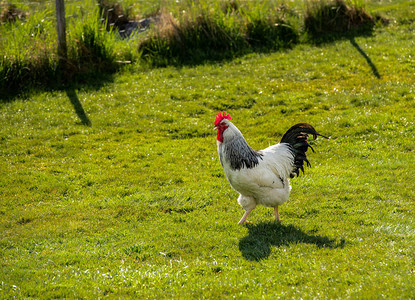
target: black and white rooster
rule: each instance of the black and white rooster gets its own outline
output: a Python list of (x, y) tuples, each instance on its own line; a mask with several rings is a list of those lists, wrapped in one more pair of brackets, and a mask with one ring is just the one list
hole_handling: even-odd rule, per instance
[(306, 156), (306, 152), (309, 146), (314, 151), (307, 141), (308, 134), (312, 135), (315, 140), (317, 136), (323, 136), (316, 132), (312, 126), (306, 123), (300, 123), (293, 126), (286, 132), (279, 143), (262, 150), (256, 151), (250, 147), (239, 130), (230, 120), (230, 115), (224, 112), (218, 114), (215, 120), (215, 128), (217, 131), (217, 147), (219, 158), (225, 173), (225, 175), (233, 189), (239, 193), (238, 203), (245, 209), (245, 213), (238, 224), (244, 224), (250, 212), (259, 204), (270, 207), (274, 207), (275, 220), (280, 221), (278, 207), (288, 199), (291, 187), (288, 179), (299, 175), (300, 168), (304, 173), (303, 165), (305, 161), (308, 167), (310, 164)]

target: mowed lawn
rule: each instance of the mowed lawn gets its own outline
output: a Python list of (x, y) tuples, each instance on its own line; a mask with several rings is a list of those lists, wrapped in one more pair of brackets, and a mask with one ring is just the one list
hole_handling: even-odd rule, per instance
[[(289, 50), (264, 54), (253, 54), (231, 60), (202, 65), (153, 69), (132, 66), (95, 85), (38, 93), (0, 103), (0, 298), (171, 298), (218, 299), (223, 298), (410, 299), (415, 297), (415, 196), (414, 188), (415, 150), (415, 41), (414, 4), (399, 1), (405, 5), (380, 5), (376, 9), (392, 20), (387, 27), (378, 26), (372, 36), (359, 36), (320, 45), (300, 44)], [(238, 194), (228, 185), (217, 156), (214, 117), (225, 109), (252, 147), (259, 150), (279, 141), (289, 127), (299, 122), (308, 122), (331, 140), (319, 138), (311, 143), (316, 152), (308, 155), (312, 167), (293, 180), (291, 198), (280, 208), (281, 224), (273, 222), (273, 209), (259, 207), (250, 214), (251, 225), (236, 225), (244, 211), (236, 202)]]

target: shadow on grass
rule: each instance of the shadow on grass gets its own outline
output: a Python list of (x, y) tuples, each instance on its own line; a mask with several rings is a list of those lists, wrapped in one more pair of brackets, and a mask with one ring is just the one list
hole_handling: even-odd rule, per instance
[(299, 42), (293, 42), (290, 44), (285, 46), (275, 47), (267, 46), (259, 47), (252, 47), (248, 46), (237, 49), (230, 50), (218, 51), (215, 49), (208, 51), (197, 49), (187, 50), (189, 53), (177, 55), (170, 54), (165, 56), (159, 56), (155, 55), (150, 57), (149, 55), (143, 55), (142, 59), (142, 63), (149, 68), (162, 68), (171, 66), (179, 69), (183, 67), (196, 67), (202, 65), (208, 65), (225, 64), (242, 57), (252, 54), (269, 54), (277, 52), (292, 50)]
[[(351, 30), (347, 32), (327, 33), (323, 33), (316, 35), (309, 35), (309, 42), (317, 46), (325, 45), (326, 44), (333, 43), (339, 40), (349, 40), (351, 44), (359, 53), (364, 58), (371, 69), (375, 77), (379, 79), (382, 78), (376, 66), (367, 54), (359, 45), (356, 41), (355, 37), (369, 37), (373, 35), (374, 27), (374, 22), (373, 25), (364, 27), (357, 30)], [(386, 20), (382, 22), (386, 25)]]
[[(70, 72), (62, 73), (55, 69), (51, 69), (50, 66), (38, 66), (38, 68), (33, 67), (32, 69), (27, 68), (23, 68), (25, 74), (21, 75), (8, 76), (11, 78), (0, 78), (0, 103), (5, 103), (12, 102), (16, 99), (27, 99), (38, 93), (54, 91), (63, 91), (81, 89), (94, 91), (98, 90), (107, 83), (112, 82), (116, 73), (118, 66), (111, 68), (93, 69), (82, 72), (74, 70)], [(19, 66), (16, 67), (12, 66), (9, 72), (19, 72)], [(0, 76), (4, 74), (4, 69)], [(69, 91), (68, 97), (71, 93)]]
[(360, 53), (367, 62), (371, 69), (375, 77), (376, 76), (379, 80), (381, 77), (381, 76), (377, 68), (373, 62), (370, 58), (364, 51), (357, 43), (354, 37), (350, 37), (350, 42), (355, 49)]
[(87, 115), (76, 93), (75, 89), (71, 88), (69, 88), (65, 90), (68, 97), (75, 110), (76, 113), (80, 120), (83, 125), (91, 126), (92, 125), (90, 120)]
[(255, 225), (248, 224), (247, 227), (249, 232), (248, 236), (241, 239), (239, 243), (239, 248), (244, 258), (253, 261), (259, 261), (268, 257), (271, 252), (271, 247), (279, 247), (285, 245), (300, 243), (313, 244), (320, 248), (343, 248), (346, 240), (342, 239), (337, 243), (336, 240), (326, 237), (307, 233), (293, 225), (286, 225), (274, 222), (271, 223), (267, 222), (262, 222)]
[(66, 83), (58, 78), (56, 78), (56, 82), (44, 85), (32, 84), (25, 86), (10, 87), (0, 90), (0, 103), (7, 103), (12, 102), (16, 99), (25, 99), (27, 100), (38, 93), (56, 91), (65, 91), (65, 92), (75, 111), (82, 125), (88, 126), (92, 125), (91, 121), (86, 113), (82, 104), (75, 90), (81, 89), (85, 91), (96, 91), (103, 87), (107, 83), (113, 82), (114, 73), (109, 73), (101, 72), (99, 75), (98, 71), (96, 74), (89, 74), (86, 76), (77, 78), (68, 83)]

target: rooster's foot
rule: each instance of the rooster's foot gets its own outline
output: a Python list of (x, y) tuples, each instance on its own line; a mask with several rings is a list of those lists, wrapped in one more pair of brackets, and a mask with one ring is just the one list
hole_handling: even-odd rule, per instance
[(247, 220), (242, 221), (242, 220), (238, 222), (238, 225), (251, 224), (254, 222)]
[(250, 222), (246, 220), (246, 219), (249, 214), (254, 208), (246, 210), (245, 214), (243, 216), (239, 222), (238, 223), (239, 225), (243, 225), (245, 223), (250, 223)]

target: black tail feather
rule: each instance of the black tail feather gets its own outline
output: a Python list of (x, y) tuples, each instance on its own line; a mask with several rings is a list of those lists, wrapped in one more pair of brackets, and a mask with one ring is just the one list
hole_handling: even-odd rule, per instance
[(291, 127), (284, 135), (281, 140), (281, 143), (285, 143), (289, 144), (294, 155), (294, 166), (293, 170), (291, 174), (291, 178), (295, 176), (295, 175), (299, 176), (299, 169), (304, 173), (304, 162), (306, 162), (307, 166), (311, 168), (311, 165), (307, 158), (306, 153), (309, 147), (314, 153), (314, 149), (310, 145), (307, 140), (308, 134), (312, 135), (315, 140), (318, 136), (326, 137), (316, 132), (316, 131), (310, 124), (304, 123), (300, 123)]

